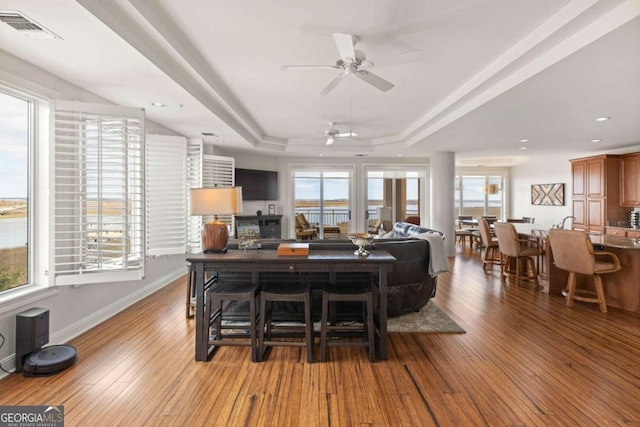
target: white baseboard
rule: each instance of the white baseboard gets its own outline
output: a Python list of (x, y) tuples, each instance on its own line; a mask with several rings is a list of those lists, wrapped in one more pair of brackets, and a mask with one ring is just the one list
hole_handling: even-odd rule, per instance
[(140, 289), (135, 292), (129, 294), (125, 297), (110, 304), (77, 322), (51, 334), (50, 339), (50, 343), (65, 343), (112, 317), (118, 313), (144, 298), (176, 280), (185, 274), (183, 267), (171, 272)]
[[(49, 345), (65, 343), (107, 320), (123, 310), (176, 280), (185, 274), (183, 266), (152, 282), (132, 293), (104, 307), (100, 310), (50, 335)], [(13, 354), (0, 361), (1, 366), (6, 370), (12, 372), (15, 370), (15, 354)], [(0, 370), (0, 379), (8, 375), (8, 374)]]

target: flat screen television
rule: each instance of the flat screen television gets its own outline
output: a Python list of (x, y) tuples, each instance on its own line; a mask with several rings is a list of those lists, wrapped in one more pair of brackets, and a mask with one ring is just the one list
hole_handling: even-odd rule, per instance
[(268, 200), (278, 200), (278, 173), (274, 171), (269, 171), (235, 168), (235, 186), (242, 186), (243, 200), (259, 200), (263, 201)]

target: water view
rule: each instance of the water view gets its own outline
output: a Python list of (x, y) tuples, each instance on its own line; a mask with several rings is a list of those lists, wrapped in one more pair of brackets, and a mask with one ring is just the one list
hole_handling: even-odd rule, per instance
[(0, 249), (21, 247), (22, 246), (26, 246), (28, 233), (27, 221), (27, 217), (19, 218), (8, 218), (4, 219), (0, 217)]

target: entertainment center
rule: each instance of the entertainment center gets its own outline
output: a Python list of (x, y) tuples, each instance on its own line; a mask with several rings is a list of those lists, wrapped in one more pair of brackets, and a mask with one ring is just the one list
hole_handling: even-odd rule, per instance
[(241, 215), (236, 215), (236, 237), (238, 234), (237, 229), (239, 225), (258, 225), (260, 232), (260, 239), (267, 239), (272, 238), (277, 239), (281, 239), (281, 223), (282, 215), (253, 215), (249, 216)]

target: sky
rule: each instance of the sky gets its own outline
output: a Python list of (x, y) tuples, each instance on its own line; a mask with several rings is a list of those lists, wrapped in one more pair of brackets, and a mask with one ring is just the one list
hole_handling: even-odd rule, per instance
[(27, 132), (28, 126), (28, 102), (0, 92), (0, 198), (27, 198), (28, 136)]

